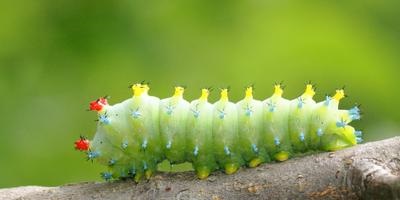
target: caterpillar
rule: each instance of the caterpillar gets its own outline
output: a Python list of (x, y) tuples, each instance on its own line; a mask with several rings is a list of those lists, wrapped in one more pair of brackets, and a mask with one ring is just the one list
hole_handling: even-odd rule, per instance
[(201, 96), (196, 100), (189, 102), (183, 98), (185, 88), (181, 86), (176, 86), (173, 96), (162, 100), (149, 94), (149, 85), (145, 83), (138, 83), (130, 86), (133, 92), (133, 97), (114, 105), (109, 105), (106, 96), (90, 102), (89, 110), (96, 111), (98, 115), (97, 131), (92, 141), (82, 136), (75, 142), (75, 149), (85, 152), (88, 160), (95, 160), (104, 165), (109, 166), (109, 170), (100, 174), (105, 180), (131, 178), (138, 182), (144, 178), (149, 179), (157, 168), (157, 164), (166, 159), (172, 164), (191, 162), (194, 169), (199, 179), (205, 179), (214, 171), (220, 169), (227, 174), (234, 174), (241, 166), (255, 167), (263, 163), (274, 161), (284, 161), (297, 154), (315, 150), (332, 151), (355, 145), (362, 142), (362, 132), (354, 129), (349, 123), (354, 120), (360, 119), (360, 110), (358, 105), (348, 110), (338, 110), (340, 100), (345, 97), (344, 89), (337, 89), (333, 96), (326, 96), (324, 101), (317, 103), (313, 100), (315, 89), (312, 84), (306, 84), (305, 92), (294, 100), (288, 100), (282, 97), (284, 87), (280, 84), (275, 84), (272, 96), (263, 101), (253, 99), (253, 86), (246, 87), (244, 98), (235, 104), (229, 101), (229, 88), (220, 88), (220, 99), (213, 104), (208, 101), (210, 88), (201, 89)]

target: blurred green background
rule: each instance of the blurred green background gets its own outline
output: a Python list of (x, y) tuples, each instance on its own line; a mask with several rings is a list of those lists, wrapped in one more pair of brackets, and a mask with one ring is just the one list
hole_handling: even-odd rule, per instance
[[(272, 94), (272, 83), (283, 80), (286, 85), (285, 97), (294, 98), (303, 92), (304, 84), (309, 79), (318, 85), (316, 100), (322, 100), (325, 94), (332, 94), (336, 88), (346, 85), (346, 90), (349, 97), (343, 101), (342, 108), (348, 108), (356, 103), (361, 103), (364, 115), (362, 120), (352, 124), (364, 131), (366, 141), (378, 140), (400, 134), (399, 84), (400, 60), (400, 1), (304, 1), (300, 2), (251, 0), (247, 1), (224, 0), (132, 1), (84, 1), (60, 0), (6, 1), (0, 2), (0, 173), (0, 188), (21, 185), (55, 185), (73, 182), (100, 180), (99, 175), (103, 167), (85, 161), (84, 155), (74, 150), (73, 142), (82, 134), (92, 137), (95, 130), (96, 113), (86, 112), (88, 102), (106, 94), (110, 95), (112, 104), (130, 97), (129, 84), (143, 80), (151, 80), (151, 94), (163, 98), (172, 94), (172, 86), (179, 84), (187, 85), (186, 99), (191, 100), (198, 97), (200, 88), (206, 86), (232, 86), (231, 99), (236, 101), (242, 98), (244, 86), (254, 82), (256, 99), (264, 99)], [(212, 96), (213, 101), (218, 98), (215, 92)]]

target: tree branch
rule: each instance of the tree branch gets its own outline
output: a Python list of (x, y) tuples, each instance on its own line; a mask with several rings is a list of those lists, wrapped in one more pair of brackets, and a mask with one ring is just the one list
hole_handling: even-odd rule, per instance
[(220, 172), (216, 172), (206, 180), (198, 180), (193, 172), (171, 173), (159, 173), (148, 181), (143, 181), (137, 184), (132, 181), (121, 181), (97, 183), (83, 183), (73, 184), (56, 187), (39, 187), (31, 186), (6, 189), (0, 189), (0, 199), (15, 199), (19, 198), (28, 199), (152, 199), (212, 199), (216, 200), (223, 199), (400, 199), (400, 137), (395, 137), (390, 139), (368, 143), (336, 152), (320, 153), (304, 157), (294, 158), (281, 163), (264, 164), (256, 168), (248, 169), (242, 169), (234, 175), (226, 175)]

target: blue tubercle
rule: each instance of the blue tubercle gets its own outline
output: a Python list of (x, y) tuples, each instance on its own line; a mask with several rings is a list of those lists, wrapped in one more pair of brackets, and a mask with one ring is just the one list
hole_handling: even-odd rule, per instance
[(166, 146), (167, 149), (170, 149), (172, 145), (172, 142), (170, 141), (169, 140)]
[(275, 145), (278, 145), (276, 146), (280, 145), (280, 139), (277, 137), (275, 137), (274, 140)]
[(224, 151), (226, 155), (230, 155), (231, 153), (229, 149), (229, 147), (225, 146), (224, 149)]
[(224, 119), (224, 118), (226, 114), (224, 111), (225, 110), (218, 110), (219, 112), (219, 117), (220, 119)]
[(99, 155), (100, 157), (100, 153), (96, 151), (89, 151), (87, 154), (87, 156), (88, 160), (92, 160), (98, 157)]
[(123, 149), (126, 149), (128, 146), (128, 142), (124, 141), (121, 145), (122, 150)]
[(101, 177), (105, 180), (107, 181), (111, 180), (112, 176), (113, 175), (109, 172), (103, 172), (102, 174), (101, 172)]
[(348, 113), (352, 120), (359, 120), (361, 118), (360, 113), (360, 109), (356, 106), (354, 107), (348, 111)]
[(112, 159), (110, 159), (108, 163), (110, 165), (108, 166), (113, 166), (116, 162), (116, 160)]
[(247, 107), (245, 109), (245, 115), (249, 117), (253, 114), (253, 109), (252, 111), (251, 106), (250, 108), (248, 104)]
[(344, 128), (347, 124), (346, 121), (344, 121), (343, 119), (341, 120), (337, 122), (336, 121), (336, 126), (340, 128)]
[(362, 135), (362, 131), (355, 131), (354, 133), (356, 137), (356, 142), (358, 143), (362, 143), (363, 142)]
[(317, 136), (321, 137), (323, 134), (323, 132), (321, 128), (318, 128), (317, 132)]
[(131, 114), (132, 116), (132, 117), (136, 119), (142, 116), (141, 111), (140, 113), (139, 108), (137, 108), (134, 112), (133, 110)]
[(198, 118), (200, 114), (200, 111), (191, 109), (192, 113), (193, 111), (193, 116), (196, 118)]
[(258, 153), (258, 148), (256, 144), (252, 144), (251, 147), (253, 151), (253, 152)]
[(145, 139), (142, 144), (142, 146), (141, 144), (142, 149), (146, 149), (147, 147), (148, 142), (147, 139)]
[(172, 105), (168, 105), (167, 107), (166, 105), (166, 112), (168, 115), (172, 115), (174, 107)]
[(302, 131), (299, 136), (300, 141), (304, 142), (305, 140), (305, 135)]
[(329, 106), (330, 102), (332, 98), (333, 97), (327, 96), (326, 95), (324, 105), (327, 106)]
[(298, 100), (298, 104), (297, 106), (300, 110), (302, 108), (304, 103), (305, 103), (303, 98), (299, 97)]
[(199, 149), (198, 146), (195, 146), (193, 153), (195, 157), (196, 155), (197, 157)]
[(356, 137), (361, 137), (362, 135), (362, 131), (355, 131), (354, 133)]
[(269, 108), (269, 112), (274, 112), (276, 107), (276, 104), (272, 102), (272, 100), (270, 100), (270, 102), (267, 103), (267, 104)]
[(106, 114), (102, 114), (104, 115), (99, 115), (99, 121), (103, 124), (110, 124), (110, 120)]

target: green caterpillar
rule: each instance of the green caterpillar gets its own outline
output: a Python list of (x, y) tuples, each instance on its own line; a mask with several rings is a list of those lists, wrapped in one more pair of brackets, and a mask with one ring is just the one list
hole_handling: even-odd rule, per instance
[(358, 105), (349, 110), (338, 110), (339, 101), (345, 96), (343, 89), (336, 90), (336, 94), (331, 97), (327, 95), (324, 101), (317, 103), (312, 99), (315, 93), (312, 84), (307, 84), (305, 91), (301, 96), (293, 100), (287, 100), (282, 97), (283, 90), (280, 84), (275, 84), (273, 96), (263, 101), (253, 99), (253, 86), (246, 87), (244, 99), (235, 104), (229, 101), (228, 94), (228, 89), (221, 89), (219, 100), (213, 104), (208, 103), (209, 89), (202, 89), (200, 98), (189, 103), (183, 97), (184, 87), (175, 87), (175, 92), (172, 97), (161, 100), (148, 94), (149, 88), (148, 84), (132, 84), (133, 97), (115, 105), (108, 105), (106, 98), (101, 98), (90, 103), (90, 109), (98, 112), (98, 124), (96, 134), (91, 142), (83, 137), (75, 142), (75, 148), (86, 152), (88, 160), (96, 160), (101, 164), (109, 166), (109, 171), (101, 173), (102, 177), (106, 180), (131, 177), (137, 182), (144, 176), (148, 179), (156, 170), (157, 164), (166, 159), (172, 164), (191, 162), (197, 175), (201, 179), (207, 178), (212, 171), (222, 169), (227, 174), (235, 173), (241, 166), (255, 167), (262, 163), (273, 161), (283, 161), (298, 153), (314, 150), (332, 151), (355, 145), (362, 142), (361, 132), (348, 125), (351, 121), (360, 119), (360, 111)]

